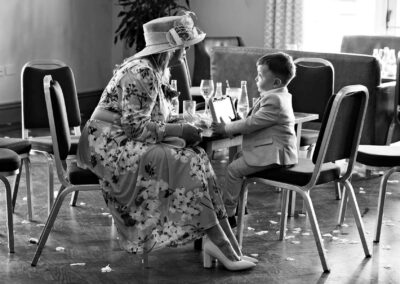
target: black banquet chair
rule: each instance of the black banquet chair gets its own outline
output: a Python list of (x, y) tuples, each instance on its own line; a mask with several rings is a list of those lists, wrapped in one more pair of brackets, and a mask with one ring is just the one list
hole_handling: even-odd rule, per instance
[[(28, 62), (24, 65), (21, 71), (21, 118), (22, 138), (30, 142), (31, 146), (31, 150), (28, 156), (38, 154), (46, 158), (48, 166), (48, 210), (49, 214), (54, 198), (54, 163), (53, 156), (54, 152), (51, 138), (49, 134), (49, 122), (48, 122), (45, 102), (43, 94), (43, 79), (45, 75), (52, 75), (54, 79), (58, 81), (63, 89), (65, 96), (65, 100), (68, 116), (69, 125), (73, 134), (70, 152), (71, 157), (76, 154), (77, 144), (80, 134), (81, 117), (79, 111), (79, 106), (74, 75), (72, 69), (65, 63), (59, 60), (53, 59), (36, 59)], [(18, 192), (14, 192), (14, 201)]]
[(12, 191), (8, 178), (16, 178), (20, 168), (21, 164), (21, 159), (19, 155), (15, 152), (9, 149), (0, 149), (0, 178), (5, 186), (6, 203), (7, 217), (8, 244), (9, 252), (14, 254), (14, 241), (13, 218)]
[[(370, 256), (369, 249), (365, 237), (364, 227), (358, 205), (350, 179), (356, 156), (368, 100), (368, 91), (364, 86), (358, 85), (343, 87), (336, 95), (332, 95), (328, 103), (322, 122), (321, 127), (312, 160), (300, 158), (298, 164), (288, 168), (280, 168), (263, 171), (247, 176), (242, 186), (238, 216), (238, 227), (237, 231), (239, 244), (242, 244), (243, 238), (244, 216), (244, 209), (246, 205), (248, 192), (247, 185), (254, 182), (258, 182), (275, 187), (282, 188), (282, 195), (279, 240), (284, 239), (287, 220), (288, 196), (289, 191), (296, 192), (303, 198), (324, 273), (330, 271), (326, 257), (323, 243), (313, 204), (309, 193), (315, 186), (331, 182), (338, 182), (346, 188), (352, 205), (353, 213), (366, 258)], [(345, 173), (341, 174), (340, 168), (333, 162), (348, 158), (348, 164)]]
[[(46, 105), (54, 151), (54, 157), (58, 176), (61, 183), (61, 187), (52, 208), (38, 242), (38, 246), (30, 266), (36, 266), (58, 214), (64, 199), (70, 193), (75, 193), (79, 191), (94, 191), (101, 190), (99, 183), (99, 178), (89, 170), (80, 168), (76, 165), (76, 160), (69, 163), (65, 160), (70, 152), (71, 144), (71, 138), (67, 116), (68, 116), (62, 89), (57, 81), (52, 79), (51, 75), (46, 75), (43, 80)], [(148, 255), (145, 251), (142, 256), (142, 262), (147, 268), (148, 264)]]
[[(398, 108), (400, 93), (400, 59), (397, 59), (397, 65), (396, 82), (393, 106), (393, 116), (386, 135), (386, 145), (360, 145), (358, 150), (357, 161), (358, 162), (374, 170), (379, 170), (384, 171), (380, 181), (376, 222), (374, 238), (374, 242), (379, 243), (380, 239), (382, 224), (384, 207), (388, 180), (391, 175), (396, 172), (400, 172), (400, 147), (398, 143), (390, 144), (393, 142), (398, 142), (400, 139), (400, 124)], [(345, 190), (341, 204), (338, 222), (340, 226), (344, 221), (347, 202), (347, 194)]]

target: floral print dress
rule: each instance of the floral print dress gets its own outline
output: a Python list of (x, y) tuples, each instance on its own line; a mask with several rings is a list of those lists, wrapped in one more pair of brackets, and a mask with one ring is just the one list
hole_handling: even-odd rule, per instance
[(170, 105), (161, 88), (162, 79), (146, 59), (135, 59), (123, 64), (115, 73), (102, 95), (97, 107), (120, 114), (120, 121), (115, 123), (93, 119), (88, 121), (82, 133), (78, 149), (78, 165), (90, 169), (101, 178), (100, 182), (106, 203), (114, 219), (119, 235), (120, 244), (126, 250), (133, 253), (142, 252), (144, 248), (151, 250), (164, 247), (181, 245), (203, 236), (205, 230), (217, 224), (219, 219), (226, 217), (220, 189), (217, 185), (215, 174), (204, 150), (198, 147), (177, 148), (161, 142), (165, 135), (165, 124), (168, 120)]

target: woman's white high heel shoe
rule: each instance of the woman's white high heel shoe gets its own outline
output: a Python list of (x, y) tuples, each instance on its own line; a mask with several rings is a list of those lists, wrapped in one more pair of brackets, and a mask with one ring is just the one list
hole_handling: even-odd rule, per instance
[(215, 258), (223, 264), (225, 268), (229, 270), (234, 271), (249, 269), (256, 266), (256, 264), (252, 262), (244, 260), (236, 261), (232, 261), (227, 258), (222, 252), (212, 241), (207, 238), (203, 238), (203, 264), (204, 268), (212, 268), (212, 259)]
[(259, 262), (258, 259), (248, 256), (244, 255), (243, 255), (239, 257), (243, 260), (244, 260), (255, 263), (258, 263)]

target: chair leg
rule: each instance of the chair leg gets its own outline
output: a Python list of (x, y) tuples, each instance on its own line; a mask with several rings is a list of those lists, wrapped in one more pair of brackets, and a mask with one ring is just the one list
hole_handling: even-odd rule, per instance
[(75, 191), (74, 193), (73, 191), (70, 202), (70, 206), (76, 206), (77, 199), (78, 197), (79, 191)]
[(290, 211), (288, 212), (288, 216), (290, 217), (294, 217), (295, 213), (296, 203), (296, 192), (292, 191), (288, 194), (291, 196), (290, 201), (291, 199), (290, 206)]
[(335, 188), (336, 196), (336, 200), (341, 200), (342, 196), (342, 192), (340, 182), (335, 182)]
[(388, 179), (393, 172), (399, 171), (400, 168), (396, 167), (394, 167), (384, 174), (381, 178), (379, 190), (378, 205), (377, 215), (376, 228), (375, 233), (374, 242), (377, 243), (380, 241), (381, 228), (382, 226), (383, 212), (386, 194), (387, 187), (387, 183)]
[(238, 211), (237, 216), (238, 214), (237, 234), (237, 240), (239, 244), (240, 247), (242, 247), (243, 237), (244, 222), (245, 208), (247, 203), (248, 191), (247, 184), (247, 180), (243, 180), (242, 186), (239, 198), (239, 202)]
[(19, 173), (16, 175), (14, 185), (12, 197), (12, 204), (13, 210), (12, 208), (13, 214), (15, 211), (16, 203), (18, 192), (19, 187), (20, 179), (22, 173), (22, 169), (24, 161), (25, 160), (21, 160), (21, 164), (19, 169)]
[(338, 218), (337, 224), (340, 226), (344, 223), (345, 216), (347, 208), (348, 198), (348, 196), (347, 191), (345, 186), (343, 186), (342, 191), (342, 196), (339, 209)]
[(30, 173), (31, 165), (30, 159), (28, 156), (26, 159), (25, 157), (22, 161), (25, 166), (26, 185), (27, 194), (27, 198), (28, 216), (28, 220), (31, 221), (33, 220), (33, 215), (31, 193), (31, 171)]
[(54, 166), (53, 157), (49, 154), (45, 156), (47, 156), (48, 168), (48, 177), (49, 175), (48, 182), (48, 215), (50, 215), (54, 200)]
[(315, 149), (315, 144), (313, 144), (309, 146), (307, 150), (307, 154), (306, 158), (309, 159), (311, 159), (313, 153), (314, 147)]
[(51, 209), (51, 211), (47, 220), (44, 228), (39, 239), (38, 246), (31, 264), (31, 266), (36, 266), (36, 265), (46, 242), (54, 224), (56, 218), (61, 207), (63, 201), (65, 197), (70, 191), (66, 190), (61, 190), (58, 194), (54, 204)]
[(3, 182), (5, 186), (6, 192), (6, 197), (7, 217), (8, 238), (8, 245), (9, 251), (10, 253), (14, 253), (14, 242), (13, 221), (13, 214), (12, 197), (12, 193), (10, 184), (7, 178), (3, 176), (0, 176), (0, 178)]
[(311, 199), (308, 193), (304, 192), (301, 193), (307, 210), (307, 213), (313, 233), (320, 259), (324, 272), (329, 272), (330, 270), (327, 261), (324, 246), (322, 240), (321, 233), (319, 227), (314, 209), (312, 203)]
[(356, 222), (357, 228), (359, 232), (360, 238), (364, 251), (366, 257), (370, 257), (371, 255), (366, 241), (365, 234), (364, 226), (359, 209), (355, 194), (353, 188), (351, 184), (347, 179), (344, 184), (346, 188), (347, 194), (352, 207), (353, 214)]
[(286, 189), (282, 189), (281, 209), (280, 224), (279, 240), (283, 240), (286, 234), (286, 231), (288, 214), (289, 196), (290, 196), (289, 191)]

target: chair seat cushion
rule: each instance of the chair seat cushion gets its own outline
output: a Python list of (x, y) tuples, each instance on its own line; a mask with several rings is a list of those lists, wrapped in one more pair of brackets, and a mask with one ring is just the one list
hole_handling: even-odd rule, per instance
[(360, 145), (358, 149), (357, 162), (361, 163), (365, 165), (377, 167), (389, 167), (400, 166), (400, 146), (376, 145)]
[(319, 132), (318, 130), (310, 129), (304, 129), (304, 127), (301, 131), (300, 146), (306, 146), (314, 144), (316, 144), (318, 138)]
[(15, 152), (9, 149), (4, 148), (0, 148), (0, 172), (11, 172), (16, 170), (20, 168), (21, 162), (19, 155)]
[[(40, 137), (30, 137), (29, 140), (32, 146), (32, 149), (35, 150), (46, 152), (52, 154), (53, 154), (53, 145), (51, 136), (42, 136)], [(80, 136), (71, 136), (71, 147), (69, 153), (71, 155), (76, 155), (77, 151), (78, 144)]]
[(31, 144), (28, 140), (24, 139), (14, 138), (0, 138), (0, 148), (6, 148), (11, 150), (17, 153), (18, 154), (28, 154), (31, 149)]
[(68, 173), (70, 182), (75, 185), (93, 184), (97, 184), (99, 183), (99, 179), (94, 173), (87, 169), (83, 169), (77, 166), (78, 165), (74, 162), (68, 165)]
[[(246, 178), (261, 178), (290, 184), (299, 186), (303, 186), (307, 184), (310, 180), (314, 170), (315, 165), (308, 159), (304, 159), (300, 158), (298, 164), (291, 167), (282, 167), (261, 171), (248, 176)], [(322, 165), (321, 172), (316, 184), (321, 184), (330, 182), (336, 180), (340, 178), (340, 167), (333, 163), (327, 163)]]

